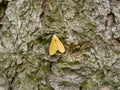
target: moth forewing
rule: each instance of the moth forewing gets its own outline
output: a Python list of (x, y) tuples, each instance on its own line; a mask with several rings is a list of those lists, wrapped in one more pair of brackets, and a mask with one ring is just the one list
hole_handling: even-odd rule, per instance
[(53, 37), (51, 41), (51, 43), (49, 49), (49, 54), (52, 55), (56, 54), (57, 50), (58, 51), (62, 53), (66, 52), (65, 51), (65, 49), (62, 43), (56, 35), (53, 35)]
[(54, 55), (56, 53), (57, 49), (54, 38), (54, 35), (53, 37), (50, 44), (49, 49), (49, 55)]

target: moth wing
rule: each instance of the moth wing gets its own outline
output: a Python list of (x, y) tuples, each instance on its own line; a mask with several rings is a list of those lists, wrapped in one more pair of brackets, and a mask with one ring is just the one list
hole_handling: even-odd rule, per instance
[(50, 44), (49, 49), (49, 55), (54, 55), (56, 53), (57, 49), (56, 43), (55, 42), (55, 38), (53, 37)]
[(65, 51), (65, 49), (62, 43), (57, 36), (56, 39), (57, 50), (59, 50), (59, 52), (64, 53)]

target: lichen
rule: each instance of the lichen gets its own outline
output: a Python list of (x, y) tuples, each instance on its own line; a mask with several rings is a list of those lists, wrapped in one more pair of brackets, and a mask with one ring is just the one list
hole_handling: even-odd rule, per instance
[[(120, 47), (119, 42), (120, 34), (119, 36), (120, 28), (119, 30), (120, 25), (119, 5), (120, 1), (116, 0), (111, 1), (111, 0), (76, 0), (46, 0), (48, 6), (44, 7), (46, 1), (42, 0), (9, 0), (3, 1), (5, 0), (0, 0), (0, 5), (5, 2), (7, 2), (6, 7), (0, 6), (0, 51), (0, 90), (11, 90), (9, 89), (16, 90), (105, 90), (103, 89), (112, 90), (120, 90), (120, 66), (119, 68), (120, 62)], [(53, 34), (57, 35), (65, 47), (66, 52), (57, 56), (57, 54), (52, 58), (48, 53), (50, 43)], [(109, 30), (106, 30), (105, 21), (108, 20), (107, 15), (111, 10), (115, 15), (115, 22), (113, 26), (107, 27), (111, 29), (114, 36), (113, 38)], [(47, 9), (42, 17), (40, 17), (44, 11), (44, 9)]]

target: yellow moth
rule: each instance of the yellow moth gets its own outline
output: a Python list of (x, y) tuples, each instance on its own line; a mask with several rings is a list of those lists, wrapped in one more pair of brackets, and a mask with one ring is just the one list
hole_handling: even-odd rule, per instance
[(57, 50), (58, 51), (62, 53), (66, 52), (65, 51), (65, 49), (62, 43), (56, 35), (53, 35), (49, 48), (49, 55), (53, 55), (56, 54)]

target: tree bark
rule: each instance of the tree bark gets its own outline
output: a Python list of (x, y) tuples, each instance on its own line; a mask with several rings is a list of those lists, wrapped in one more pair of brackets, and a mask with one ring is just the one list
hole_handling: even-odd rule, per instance
[[(120, 0), (0, 0), (0, 90), (120, 90)], [(50, 56), (48, 52), (51, 39), (54, 34), (59, 38), (65, 47), (65, 53), (62, 54), (58, 51), (55, 56)]]

